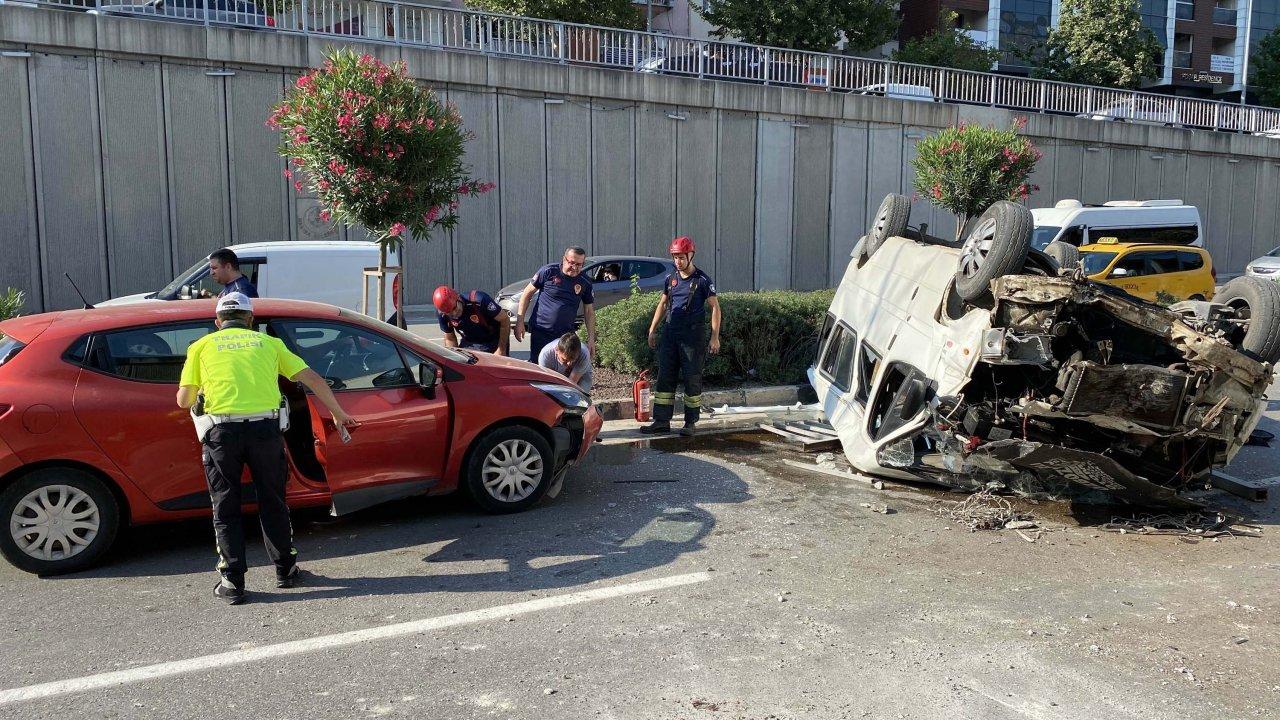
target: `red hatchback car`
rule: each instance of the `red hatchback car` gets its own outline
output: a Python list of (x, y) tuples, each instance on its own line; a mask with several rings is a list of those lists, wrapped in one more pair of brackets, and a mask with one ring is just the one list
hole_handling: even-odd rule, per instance
[[(275, 335), (327, 380), (348, 412), (363, 423), (344, 445), (327, 411), (297, 384), (280, 379), (292, 423), (285, 435), (290, 472), (287, 494), (291, 507), (326, 506), (338, 515), (413, 495), (450, 493), (461, 486), (483, 509), (499, 513), (525, 510), (562, 481), (567, 469), (585, 456), (603, 423), (585, 395), (562, 376), (523, 361), (453, 350), (355, 313), (323, 304), (265, 299), (254, 303), (259, 330)], [(17, 567), (40, 574), (71, 572), (94, 565), (110, 547), (122, 523), (143, 524), (208, 515), (210, 506), (197, 438), (189, 414), (175, 405), (177, 383), (189, 344), (213, 330), (213, 302), (187, 301), (48, 313), (0, 322), (0, 551)]]

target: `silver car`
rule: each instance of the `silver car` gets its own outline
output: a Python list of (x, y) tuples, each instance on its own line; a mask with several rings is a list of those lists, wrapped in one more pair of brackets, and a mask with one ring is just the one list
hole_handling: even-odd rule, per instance
[(1280, 246), (1265, 255), (1258, 258), (1250, 262), (1246, 268), (1246, 275), (1256, 277), (1272, 280), (1280, 280)]
[[(582, 275), (592, 282), (595, 309), (600, 309), (630, 295), (633, 277), (641, 293), (661, 290), (666, 274), (676, 271), (671, 259), (639, 256), (598, 256), (586, 258)], [(499, 305), (515, 318), (520, 294), (532, 279), (532, 273), (529, 278), (507, 285), (499, 291), (497, 299)], [(530, 313), (534, 305), (532, 301), (529, 306)]]

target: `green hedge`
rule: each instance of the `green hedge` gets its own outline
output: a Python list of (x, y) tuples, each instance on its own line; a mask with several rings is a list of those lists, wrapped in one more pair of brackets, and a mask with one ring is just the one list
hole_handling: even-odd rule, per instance
[[(833, 299), (834, 290), (824, 290), (804, 293), (781, 291), (754, 293), (723, 293), (718, 296), (722, 308), (721, 353), (708, 357), (703, 380), (710, 385), (722, 385), (749, 380), (771, 383), (799, 383), (804, 381), (806, 368), (812, 364), (823, 319)], [(597, 312), (597, 365), (623, 373), (635, 374), (645, 367), (656, 371), (656, 352), (647, 346), (647, 330), (660, 297), (659, 293), (635, 294)], [(707, 336), (709, 340), (710, 312), (707, 312)]]

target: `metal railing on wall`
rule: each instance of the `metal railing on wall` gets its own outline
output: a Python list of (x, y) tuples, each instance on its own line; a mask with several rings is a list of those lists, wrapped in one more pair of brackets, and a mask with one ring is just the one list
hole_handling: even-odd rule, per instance
[(1104, 121), (1124, 121), (1265, 135), (1280, 138), (1280, 109), (1082, 85), (997, 74), (907, 64), (888, 61), (608, 28), (382, 0), (296, 0), (272, 17), (247, 0), (149, 0), (145, 2), (113, 4), (110, 0), (21, 0), (20, 4), (127, 17), (247, 28), (262, 32), (290, 33), (464, 51), (541, 61), (605, 67), (634, 71), (840, 92), (986, 106), (1030, 112), (1068, 115)]

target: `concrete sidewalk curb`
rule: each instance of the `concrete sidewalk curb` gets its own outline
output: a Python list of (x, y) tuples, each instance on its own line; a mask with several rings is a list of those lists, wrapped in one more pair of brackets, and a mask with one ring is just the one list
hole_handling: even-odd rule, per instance
[[(791, 405), (797, 402), (814, 402), (816, 398), (812, 389), (808, 384), (798, 385), (766, 386), (726, 390), (707, 391), (702, 394), (702, 405), (704, 411), (725, 405), (734, 406), (758, 406)], [(634, 402), (630, 399), (606, 400), (595, 403), (597, 409), (606, 421), (633, 419), (635, 411)], [(682, 395), (676, 401), (676, 412), (678, 416), (683, 411)]]

